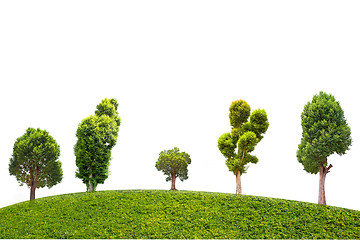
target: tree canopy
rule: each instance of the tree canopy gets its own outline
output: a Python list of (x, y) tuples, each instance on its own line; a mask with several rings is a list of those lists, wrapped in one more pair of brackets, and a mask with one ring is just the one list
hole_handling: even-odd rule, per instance
[(77, 165), (76, 177), (80, 178), (86, 185), (88, 191), (95, 191), (98, 184), (103, 184), (109, 175), (109, 168), (111, 156), (111, 149), (116, 145), (119, 128), (121, 121), (117, 111), (118, 104), (116, 99), (103, 99), (96, 107), (95, 115), (92, 115), (82, 120), (78, 127), (76, 134), (78, 140), (74, 147), (74, 150), (76, 158), (76, 167)]
[(172, 181), (171, 189), (169, 190), (176, 190), (175, 183), (176, 178), (178, 178), (182, 181), (188, 179), (188, 165), (191, 164), (191, 160), (190, 155), (184, 152), (180, 152), (179, 148), (175, 147), (173, 149), (169, 150), (165, 150), (160, 152), (159, 157), (156, 163), (155, 167), (156, 167), (158, 171), (162, 171), (165, 175), (167, 175), (166, 181)]
[(30, 189), (30, 200), (35, 199), (35, 192), (36, 188), (51, 187), (61, 182), (63, 175), (61, 163), (58, 159), (60, 152), (60, 147), (52, 136), (45, 130), (31, 128), (27, 128), (25, 134), (18, 138), (14, 144), (12, 157), (10, 158), (9, 169), (10, 174), (15, 176), (20, 185), (26, 184)]
[(332, 166), (331, 163), (328, 167), (328, 157), (335, 153), (342, 155), (348, 150), (352, 143), (350, 127), (348, 125), (339, 102), (335, 100), (333, 95), (321, 92), (314, 96), (311, 102), (308, 102), (304, 107), (304, 109), (301, 115), (302, 133), (302, 138), (298, 147), (297, 156), (298, 161), (303, 165), (304, 170), (312, 174), (316, 174), (320, 172), (319, 193), (319, 204), (326, 204), (324, 186), (326, 173), (327, 174)]
[[(258, 162), (258, 158), (254, 155), (250, 154), (263, 137), (263, 134), (267, 131), (269, 124), (265, 110), (259, 109), (254, 111), (250, 114), (251, 110), (249, 104), (242, 100), (237, 100), (232, 103), (229, 109), (229, 116), (231, 128), (231, 132), (225, 133), (220, 136), (218, 140), (218, 147), (220, 151), (226, 159), (226, 164), (229, 170), (233, 172), (236, 176), (236, 193), (241, 195), (241, 187), (240, 176), (244, 173), (246, 173), (248, 163), (252, 163), (256, 164)], [(250, 121), (248, 120), (250, 116)]]

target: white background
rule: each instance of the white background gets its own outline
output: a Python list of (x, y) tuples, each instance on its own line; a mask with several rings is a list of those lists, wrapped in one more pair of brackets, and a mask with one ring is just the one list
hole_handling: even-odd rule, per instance
[(258, 164), (250, 166), (247, 174), (242, 176), (243, 194), (289, 199), (317, 203), (318, 175), (307, 174), (295, 156), (301, 137), (301, 113), (305, 104), (321, 91), (333, 94), (341, 105), (352, 131), (353, 146), (344, 156), (332, 155), (328, 161), (334, 165), (326, 180), (326, 197), (329, 205), (360, 210), (359, 170), (360, 130), (359, 97), (360, 61), (360, 1), (194, 1), (86, 1), (0, 1), (0, 100), (1, 108), (0, 157), (1, 207), (28, 200), (30, 192), (27, 186), (20, 187), (14, 176), (9, 176), (8, 167), (14, 142), (30, 127), (47, 129), (60, 145), (64, 177), (61, 183), (52, 188), (37, 189), (36, 198), (54, 195), (85, 191), (86, 187), (75, 175), (76, 168), (73, 147), (76, 141), (75, 132), (80, 121), (94, 112), (97, 104), (104, 98), (116, 98), (120, 104), (118, 110), (122, 120), (117, 144), (113, 149), (110, 169), (111, 175), (97, 190), (146, 189), (170, 189), (170, 182), (165, 181), (165, 176), (154, 167), (160, 151), (176, 147), (190, 154), (192, 162), (189, 168), (189, 179), (183, 182), (177, 181), (177, 189), (188, 190), (235, 193), (235, 177), (227, 168), (223, 157), (217, 147), (217, 140), (222, 133), (230, 131), (228, 113), (231, 102), (240, 99), (247, 101), (253, 110), (260, 108), (266, 110), (271, 125), (254, 152), (259, 159)]

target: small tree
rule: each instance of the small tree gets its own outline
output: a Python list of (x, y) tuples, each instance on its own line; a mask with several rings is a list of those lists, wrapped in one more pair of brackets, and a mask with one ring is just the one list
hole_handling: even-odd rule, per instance
[(76, 158), (76, 167), (77, 165), (76, 177), (81, 179), (86, 185), (89, 192), (95, 191), (98, 184), (103, 184), (108, 177), (109, 173), (108, 167), (109, 168), (111, 156), (111, 149), (116, 145), (120, 122), (120, 118), (117, 111), (118, 104), (116, 99), (104, 99), (97, 106), (95, 114), (82, 120), (78, 127), (76, 134), (78, 140), (74, 147), (74, 150)]
[(312, 174), (316, 174), (319, 173), (319, 185), (318, 204), (326, 205), (325, 190), (325, 178), (328, 172), (333, 166), (332, 164), (328, 165), (328, 157), (334, 153), (342, 155), (348, 150), (351, 145), (351, 131), (344, 116), (344, 113), (340, 105), (331, 94), (321, 92), (313, 97), (312, 102), (308, 102), (304, 107), (304, 109), (301, 115), (302, 125), (302, 137), (301, 142), (298, 146), (297, 157), (298, 161), (304, 166), (304, 170)]
[(36, 188), (51, 187), (61, 182), (63, 175), (61, 167), (61, 163), (58, 159), (60, 152), (60, 147), (52, 136), (45, 130), (36, 129), (32, 128), (28, 128), (25, 134), (17, 139), (14, 145), (12, 158), (10, 158), (9, 169), (10, 175), (14, 175), (21, 186), (25, 183), (30, 189), (30, 200), (35, 199), (35, 192)]
[[(258, 162), (258, 158), (250, 154), (263, 137), (262, 135), (267, 131), (269, 124), (265, 110), (260, 109), (253, 111), (250, 116), (250, 106), (244, 100), (237, 100), (232, 103), (229, 109), (230, 111), (229, 115), (231, 127), (232, 125), (231, 133), (225, 133), (218, 138), (218, 147), (219, 149), (226, 159), (226, 164), (229, 170), (233, 172), (236, 177), (236, 194), (241, 194), (242, 190), (241, 185), (241, 175), (246, 172), (248, 163), (252, 163), (256, 164)], [(249, 115), (251, 120), (248, 121)]]
[(176, 190), (175, 184), (176, 178), (178, 178), (182, 181), (188, 179), (188, 170), (187, 168), (191, 161), (189, 154), (182, 152), (179, 151), (179, 148), (176, 147), (172, 149), (160, 152), (159, 157), (157, 161), (155, 166), (159, 171), (163, 171), (164, 175), (167, 175), (166, 181), (171, 181), (172, 182), (170, 191), (171, 190)]

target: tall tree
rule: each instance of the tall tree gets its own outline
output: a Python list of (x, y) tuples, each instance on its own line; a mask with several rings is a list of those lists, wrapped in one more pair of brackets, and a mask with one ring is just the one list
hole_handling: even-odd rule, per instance
[(10, 175), (14, 175), (21, 186), (25, 183), (30, 189), (30, 200), (35, 199), (35, 192), (36, 188), (51, 187), (61, 182), (63, 175), (61, 163), (58, 159), (60, 152), (60, 147), (52, 136), (45, 130), (31, 128), (27, 128), (26, 133), (17, 139), (14, 145), (12, 158), (10, 158), (9, 169)]
[[(251, 110), (247, 102), (241, 100), (237, 100), (232, 103), (229, 109), (230, 111), (229, 116), (231, 127), (231, 133), (225, 133), (218, 138), (218, 148), (226, 159), (226, 164), (229, 170), (233, 172), (236, 177), (236, 194), (242, 194), (241, 180), (241, 176), (248, 168), (247, 164), (252, 163), (256, 164), (259, 159), (255, 156), (250, 154), (263, 137), (263, 134), (267, 131), (269, 124), (265, 110), (258, 109), (253, 111), (250, 115)], [(248, 121), (249, 117), (250, 116), (250, 121)]]
[(176, 178), (178, 178), (182, 181), (188, 179), (188, 171), (187, 167), (191, 162), (190, 155), (184, 152), (180, 152), (179, 148), (176, 147), (172, 149), (160, 152), (159, 157), (156, 163), (155, 167), (156, 167), (158, 171), (163, 171), (164, 175), (167, 175), (166, 181), (170, 181), (171, 179), (171, 189), (169, 190), (176, 190), (175, 184)]
[(319, 173), (319, 185), (318, 204), (326, 205), (325, 190), (325, 179), (330, 170), (333, 166), (332, 164), (328, 165), (328, 157), (334, 153), (342, 155), (348, 150), (351, 145), (351, 131), (344, 116), (344, 113), (338, 101), (336, 101), (333, 95), (321, 92), (317, 95), (314, 95), (313, 99), (305, 105), (301, 115), (302, 131), (303, 129), (301, 142), (298, 146), (297, 157), (298, 161), (304, 166), (304, 170), (312, 174), (316, 174)]
[(78, 140), (74, 147), (74, 151), (76, 158), (76, 167), (77, 165), (76, 177), (81, 179), (86, 185), (89, 192), (95, 191), (98, 184), (103, 184), (108, 177), (109, 173), (109, 168), (111, 156), (111, 150), (116, 144), (121, 120), (117, 111), (118, 104), (116, 99), (103, 99), (96, 107), (95, 115), (92, 115), (82, 120), (78, 127), (76, 134)]

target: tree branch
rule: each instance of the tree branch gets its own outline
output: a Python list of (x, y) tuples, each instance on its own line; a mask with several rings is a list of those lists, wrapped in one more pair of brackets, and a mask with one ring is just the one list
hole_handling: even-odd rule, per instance
[(331, 164), (326, 168), (327, 172), (331, 172), (329, 170), (334, 166)]

